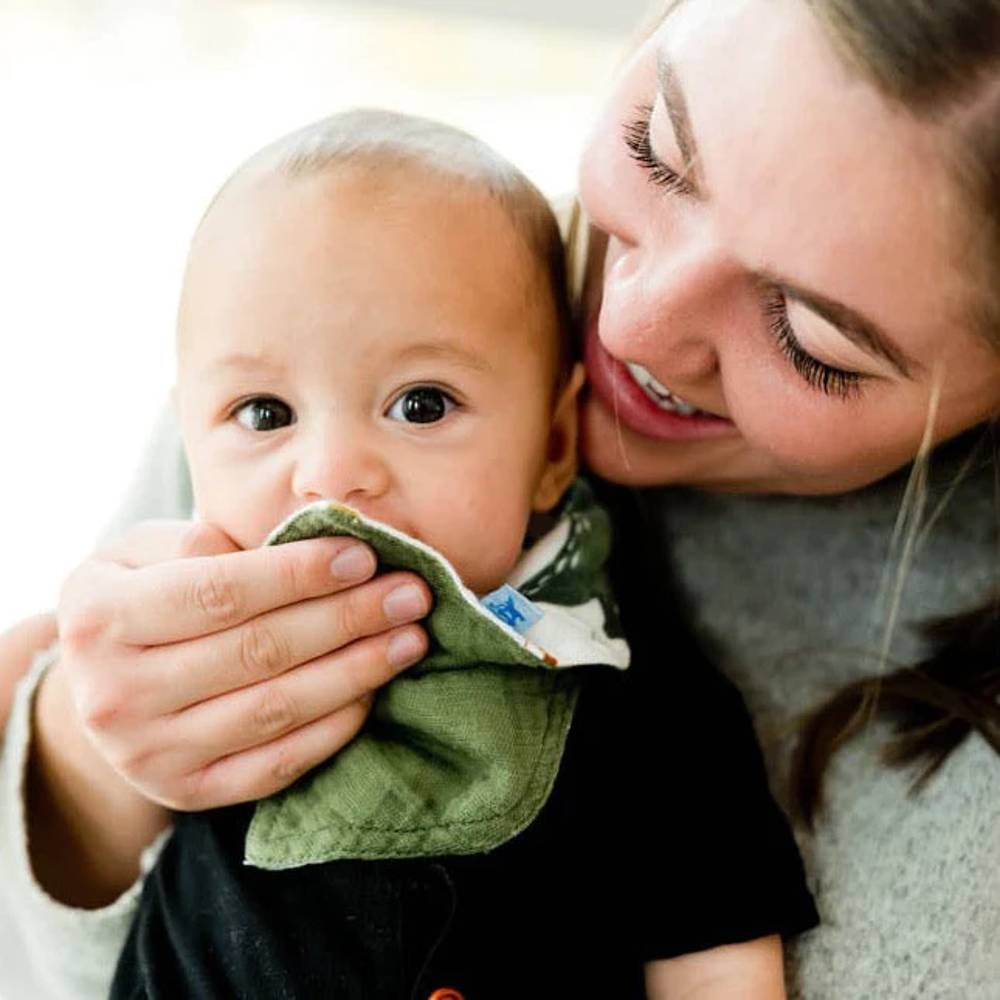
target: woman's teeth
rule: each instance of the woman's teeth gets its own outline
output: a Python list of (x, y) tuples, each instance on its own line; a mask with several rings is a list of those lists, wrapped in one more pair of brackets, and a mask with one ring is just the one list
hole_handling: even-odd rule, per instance
[(684, 416), (689, 416), (703, 412), (680, 398), (660, 383), (643, 367), (634, 363), (627, 363), (627, 367), (636, 382), (650, 399), (662, 410), (677, 413)]

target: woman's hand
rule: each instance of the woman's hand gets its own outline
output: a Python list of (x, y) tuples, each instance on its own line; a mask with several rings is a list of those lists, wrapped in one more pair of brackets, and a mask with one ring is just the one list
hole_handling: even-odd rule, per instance
[[(58, 612), (61, 658), (43, 683), (36, 706), (37, 743), (29, 787), (33, 824), (49, 831), (31, 848), (38, 878), (60, 899), (95, 906), (135, 878), (139, 850), (170, 821), (164, 808), (194, 810), (256, 799), (281, 789), (346, 744), (362, 726), (375, 690), (426, 652), (426, 635), (414, 622), (431, 608), (427, 585), (413, 574), (392, 573), (373, 579), (376, 559), (366, 546), (347, 538), (316, 539), (242, 552), (217, 528), (188, 522), (146, 522), (110, 548), (82, 564), (65, 585)], [(74, 889), (73, 864), (92, 875)], [(76, 845), (72, 865), (66, 857), (66, 838)]]

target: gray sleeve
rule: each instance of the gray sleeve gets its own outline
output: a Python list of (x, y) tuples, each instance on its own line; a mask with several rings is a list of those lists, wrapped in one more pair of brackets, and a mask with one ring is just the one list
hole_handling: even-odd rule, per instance
[[(115, 966), (136, 909), (141, 888), (141, 878), (111, 904), (98, 910), (83, 910), (61, 904), (46, 893), (33, 876), (29, 858), (24, 803), (24, 784), (30, 739), (30, 721), (32, 701), (40, 679), (58, 655), (56, 646), (37, 657), (29, 674), (19, 683), (0, 751), (0, 996), (7, 998), (31, 998), (35, 1000), (96, 1000), (107, 996)], [(140, 868), (146, 874), (167, 837), (164, 833), (144, 853)]]

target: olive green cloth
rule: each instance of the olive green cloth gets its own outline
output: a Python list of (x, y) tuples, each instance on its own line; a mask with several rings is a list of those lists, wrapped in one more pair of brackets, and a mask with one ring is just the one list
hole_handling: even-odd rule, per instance
[(603, 569), (610, 547), (610, 522), (583, 481), (578, 481), (566, 497), (558, 524), (523, 557), (510, 580), (545, 614), (523, 637), (483, 607), (444, 558), (428, 546), (338, 504), (320, 501), (295, 514), (270, 535), (269, 545), (325, 535), (352, 535), (369, 543), (378, 555), (380, 568), (417, 571), (431, 587), (435, 603), (426, 623), (432, 645), (427, 657), (381, 691), (365, 729), (350, 745), (285, 791), (259, 803), (246, 836), (246, 862), (265, 869), (280, 869), (344, 858), (369, 859), (480, 853), (499, 846), (529, 825), (546, 801), (556, 777), (578, 693), (578, 675), (560, 668), (587, 663), (626, 667), (629, 659)]

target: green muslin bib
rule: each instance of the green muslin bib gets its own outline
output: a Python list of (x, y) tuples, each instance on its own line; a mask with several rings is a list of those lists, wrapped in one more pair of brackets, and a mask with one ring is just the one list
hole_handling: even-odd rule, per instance
[(629, 660), (604, 571), (610, 544), (610, 521), (582, 479), (571, 488), (556, 526), (523, 555), (510, 580), (544, 615), (523, 637), (488, 610), (461, 582), (448, 561), (428, 546), (338, 504), (321, 501), (299, 511), (271, 533), (268, 545), (327, 535), (350, 535), (366, 541), (377, 553), (381, 570), (408, 569), (425, 578), (434, 595), (434, 608), (425, 623), (432, 643), (427, 657), (381, 690), (365, 729), (352, 743), (286, 790), (258, 803), (247, 833), (245, 862), (264, 869), (281, 869), (338, 859), (376, 859), (479, 853), (498, 847), (529, 825), (545, 803), (556, 777), (578, 694), (578, 677), (565, 667), (601, 663), (624, 669)]

